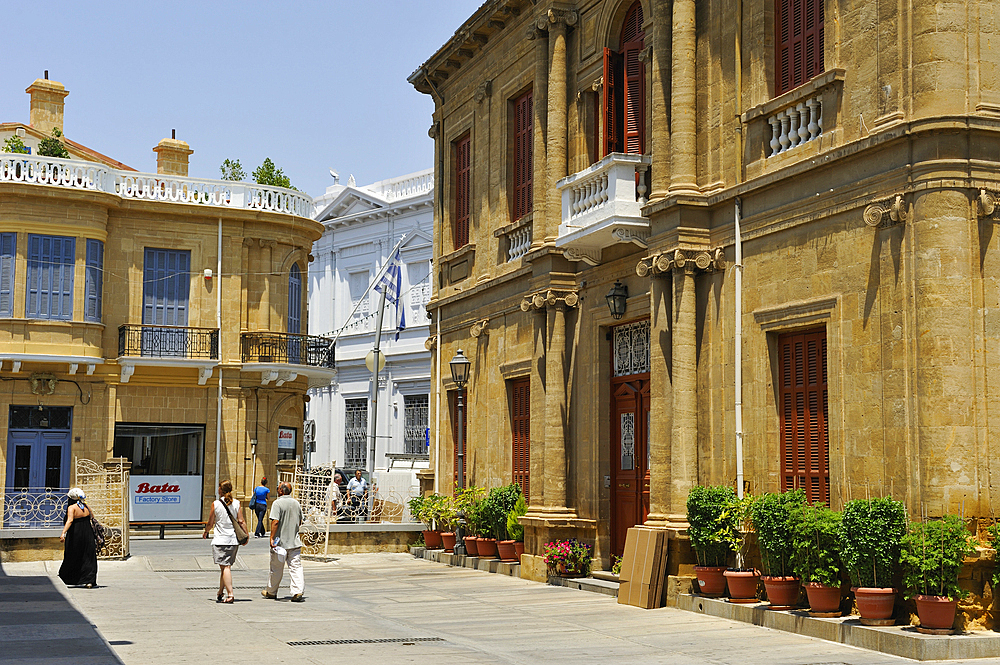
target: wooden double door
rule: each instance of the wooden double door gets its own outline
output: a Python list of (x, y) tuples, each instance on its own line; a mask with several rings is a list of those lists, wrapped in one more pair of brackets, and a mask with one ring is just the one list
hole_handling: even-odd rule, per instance
[(650, 464), (649, 450), (650, 402), (649, 373), (614, 378), (612, 382), (611, 425), (611, 519), (612, 553), (618, 556), (623, 554), (627, 528), (644, 523), (649, 512)]

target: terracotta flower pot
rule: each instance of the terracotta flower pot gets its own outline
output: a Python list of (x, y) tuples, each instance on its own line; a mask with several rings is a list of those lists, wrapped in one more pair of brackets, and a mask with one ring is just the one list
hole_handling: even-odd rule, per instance
[(800, 591), (800, 578), (791, 576), (761, 576), (761, 581), (764, 583), (767, 596), (771, 606), (778, 607), (793, 607), (797, 605)]
[(869, 621), (884, 622), (892, 618), (895, 599), (895, 588), (876, 588), (860, 587), (855, 589), (855, 599), (863, 624)]
[(920, 622), (922, 628), (941, 630), (949, 630), (953, 628), (957, 609), (957, 601), (951, 600), (945, 596), (916, 595), (915, 601)]
[(514, 562), (518, 560), (518, 556), (514, 547), (515, 541), (511, 540), (499, 540), (497, 543), (497, 549), (500, 560), (506, 562)]
[(515, 541), (514, 547), (519, 561), (520, 561), (521, 556), (524, 552), (524, 545), (523, 541)]
[(497, 541), (492, 538), (480, 538), (478, 542), (478, 550), (480, 558), (495, 558), (497, 555)]
[(831, 613), (840, 612), (841, 588), (828, 586), (815, 582), (804, 584), (811, 611), (818, 613)]
[(456, 542), (456, 534), (453, 532), (442, 532), (441, 537), (442, 541), (445, 552), (452, 553)]
[(434, 530), (424, 530), (423, 534), (425, 545), (428, 549), (440, 549), (443, 547), (442, 543), (441, 532)]
[(749, 571), (726, 570), (723, 574), (727, 581), (730, 598), (734, 600), (749, 600), (756, 599), (757, 586), (760, 579), (759, 572), (755, 570)]
[(726, 579), (724, 575), (726, 568), (722, 567), (696, 566), (694, 569), (697, 576), (698, 590), (701, 595), (709, 597), (720, 597), (724, 595), (726, 588)]
[(478, 546), (479, 538), (472, 536), (468, 536), (464, 538), (464, 543), (466, 550), (468, 556), (477, 557), (479, 556), (478, 550)]

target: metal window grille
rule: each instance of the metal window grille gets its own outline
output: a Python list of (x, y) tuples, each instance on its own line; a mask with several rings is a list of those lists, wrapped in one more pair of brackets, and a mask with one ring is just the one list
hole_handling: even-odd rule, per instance
[(650, 322), (646, 320), (615, 327), (613, 331), (614, 377), (648, 373), (650, 366)]
[(345, 449), (344, 466), (348, 469), (363, 469), (367, 467), (368, 409), (368, 399), (347, 399), (345, 403)]
[(429, 401), (427, 395), (404, 395), (404, 419), (405, 423), (404, 438), (404, 453), (426, 453), (426, 434), (428, 427), (428, 409)]

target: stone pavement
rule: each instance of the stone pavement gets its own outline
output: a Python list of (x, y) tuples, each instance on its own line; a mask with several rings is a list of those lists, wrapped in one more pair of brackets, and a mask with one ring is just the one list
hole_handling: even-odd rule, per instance
[[(230, 660), (258, 663), (328, 663), (375, 659), (380, 663), (628, 663), (716, 663), (784, 665), (909, 663), (913, 661), (703, 615), (667, 608), (649, 611), (620, 605), (607, 596), (415, 559), (407, 554), (350, 554), (330, 563), (306, 562), (306, 603), (289, 603), (287, 574), (276, 602), (262, 599), (259, 594), (267, 575), (266, 541), (253, 541), (242, 549), (235, 576), (237, 602), (229, 606), (214, 602), (219, 572), (212, 564), (208, 543), (200, 540), (133, 541), (133, 557), (126, 562), (101, 562), (98, 590), (68, 589), (54, 576), (59, 562), (4, 564), (0, 584), (0, 664), (115, 663), (150, 665)], [(970, 662), (998, 665), (1000, 658)]]

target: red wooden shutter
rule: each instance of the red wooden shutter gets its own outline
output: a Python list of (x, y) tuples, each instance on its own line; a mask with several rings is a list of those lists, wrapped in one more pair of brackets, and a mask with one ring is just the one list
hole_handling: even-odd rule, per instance
[(515, 221), (532, 211), (532, 151), (533, 147), (532, 124), (532, 105), (533, 101), (532, 92), (529, 91), (514, 101), (514, 178), (513, 217)]
[(642, 29), (643, 15), (641, 3), (636, 1), (630, 8), (627, 13), (621, 36), (621, 50), (625, 87), (624, 102), (624, 141), (623, 152), (631, 154), (642, 154), (644, 150), (645, 116), (645, 78), (644, 65), (638, 57), (644, 48), (644, 33)]
[[(453, 390), (448, 392), (449, 404), (451, 412), (453, 460), (453, 477), (454, 487), (457, 487), (459, 482), (458, 471), (459, 466), (458, 462), (459, 436), (460, 438), (457, 408), (457, 402), (458, 390)], [(468, 438), (467, 418), (468, 406), (467, 393), (463, 390), (462, 396), (463, 400), (462, 425), (464, 432), (464, 458), (463, 479), (462, 486), (466, 487), (465, 479), (468, 475), (468, 461), (470, 458), (468, 448), (469, 436)]]
[(824, 0), (775, 0), (776, 68), (775, 96), (780, 95), (802, 84), (824, 71), (823, 55), (824, 37)]
[(471, 143), (470, 134), (466, 134), (455, 143), (455, 219), (453, 228), (454, 236), (454, 248), (459, 249), (469, 243), (469, 236), (471, 169)]
[(781, 335), (778, 340), (779, 366), (782, 491), (803, 487), (810, 502), (829, 502), (828, 389), (826, 353), (827, 348), (825, 331)]
[(603, 97), (604, 119), (604, 155), (616, 152), (622, 152), (624, 148), (623, 135), (622, 113), (624, 96), (623, 61), (622, 55), (605, 48), (604, 53), (604, 74)]
[(527, 502), (530, 502), (530, 379), (524, 378), (512, 382), (511, 391), (512, 465), (512, 482), (520, 486)]

